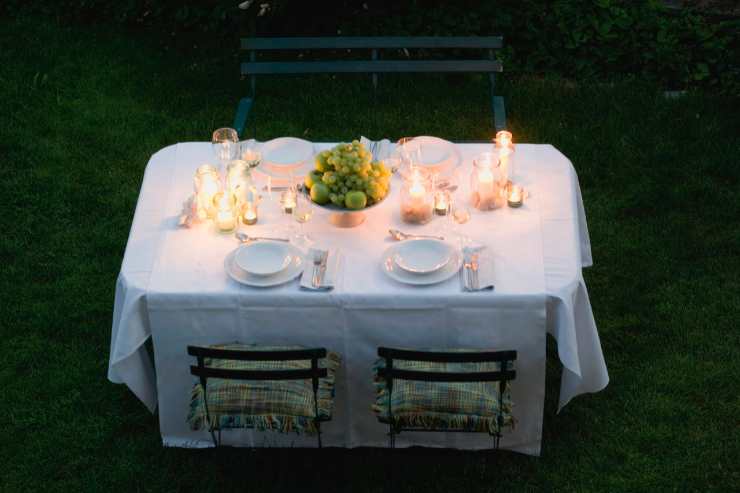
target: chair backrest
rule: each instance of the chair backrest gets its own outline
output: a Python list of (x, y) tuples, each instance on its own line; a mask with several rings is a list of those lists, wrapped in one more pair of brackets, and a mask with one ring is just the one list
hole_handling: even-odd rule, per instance
[[(378, 368), (378, 375), (385, 380), (389, 395), (388, 402), (388, 416), (392, 423), (392, 400), (393, 380), (397, 379), (436, 382), (498, 382), (498, 429), (496, 443), (497, 449), (501, 429), (503, 425), (503, 398), (508, 382), (516, 378), (516, 372), (512, 369), (513, 363), (517, 358), (517, 352), (513, 350), (501, 351), (466, 352), (460, 351), (450, 352), (428, 351), (417, 351), (382, 347), (378, 347), (378, 356), (385, 359), (385, 368)], [(394, 367), (393, 360), (446, 363), (500, 363), (500, 370), (493, 371), (450, 372), (407, 370)]]
[[(318, 360), (326, 356), (326, 348), (279, 350), (240, 350), (193, 346), (187, 346), (188, 354), (197, 358), (197, 366), (190, 366), (191, 374), (200, 378), (205, 391), (206, 378), (246, 380), (297, 380), (312, 379), (314, 388), (318, 388), (318, 379), (327, 377), (327, 369), (318, 367)], [(311, 368), (283, 370), (254, 370), (214, 368), (205, 365), (205, 358), (225, 360), (252, 361), (290, 361), (311, 360)]]

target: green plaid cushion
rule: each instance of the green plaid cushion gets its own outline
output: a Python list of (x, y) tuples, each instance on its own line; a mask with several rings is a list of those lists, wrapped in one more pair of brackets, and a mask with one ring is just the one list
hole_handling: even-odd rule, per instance
[[(399, 427), (461, 431), (473, 431), (488, 432), (494, 434), (500, 431), (498, 425), (499, 399), (498, 382), (431, 382), (394, 379), (391, 404), (392, 408), (393, 424)], [(444, 363), (409, 361), (393, 359), (394, 368), (419, 371), (448, 372), (467, 372), (496, 371), (500, 370), (500, 363)], [(372, 407), (380, 422), (388, 423), (388, 393), (385, 379), (378, 376), (378, 369), (385, 366), (385, 359), (378, 359), (375, 365), (376, 402)], [(509, 384), (503, 396), (503, 427), (513, 427), (512, 404)]]
[[(313, 389), (311, 380), (280, 380), (274, 381), (234, 380), (209, 378), (207, 382), (208, 411), (214, 428), (250, 428), (311, 434), (316, 433)], [(335, 374), (342, 360), (338, 354), (327, 351), (327, 357), (319, 360), (319, 366), (327, 369), (328, 376), (319, 380), (318, 406), (319, 415), (322, 420), (330, 419), (333, 411)], [(296, 361), (245, 361), (205, 358), (206, 367), (223, 369), (268, 370), (306, 369), (312, 366), (310, 360)], [(192, 389), (190, 408), (187, 420), (193, 430), (208, 428), (202, 385), (198, 381)], [(212, 348), (252, 351), (302, 349), (302, 346), (265, 346), (234, 344), (213, 345)]]

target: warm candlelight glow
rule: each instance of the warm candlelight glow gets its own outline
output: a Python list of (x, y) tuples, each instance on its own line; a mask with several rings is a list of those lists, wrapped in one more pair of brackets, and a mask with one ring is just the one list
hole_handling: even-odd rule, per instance
[(413, 168), (410, 176), (406, 176), (404, 182), (404, 186), (402, 190), (401, 209), (401, 217), (404, 222), (422, 224), (428, 222), (433, 217), (434, 198), (431, 192), (431, 178), (425, 175), (418, 169)]
[(447, 193), (443, 191), (440, 191), (435, 193), (435, 213), (438, 215), (446, 215), (449, 211), (450, 201)]
[(228, 232), (233, 231), (236, 227), (237, 218), (234, 210), (235, 200), (234, 196), (230, 194), (219, 192), (214, 199), (215, 210), (214, 221), (219, 231), (224, 232)]
[(511, 185), (508, 190), (508, 194), (507, 201), (509, 207), (517, 207), (521, 206), (523, 202), (524, 194), (522, 187), (518, 185)]
[(473, 206), (481, 210), (491, 210), (503, 206), (506, 198), (502, 196), (501, 175), (502, 169), (496, 153), (485, 152), (474, 159), (474, 170), (471, 176), (471, 198)]
[(281, 197), (281, 201), (283, 209), (286, 214), (291, 214), (296, 206), (297, 202), (296, 193), (294, 190), (291, 189), (284, 191)]
[(502, 171), (501, 181), (502, 185), (506, 185), (509, 181), (513, 179), (513, 156), (514, 151), (513, 138), (511, 132), (505, 131), (500, 131), (496, 133), (495, 142), (495, 147), (499, 158)]
[(250, 203), (246, 205), (245, 211), (242, 218), (243, 223), (247, 225), (252, 225), (256, 223), (258, 218), (257, 213), (256, 207)]
[(496, 147), (501, 147), (505, 148), (509, 147), (512, 143), (512, 136), (511, 132), (505, 131), (498, 131), (495, 138)]

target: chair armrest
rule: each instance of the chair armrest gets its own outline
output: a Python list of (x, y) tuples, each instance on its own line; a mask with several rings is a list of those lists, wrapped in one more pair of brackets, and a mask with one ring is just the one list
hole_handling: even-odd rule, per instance
[(246, 124), (247, 119), (253, 103), (253, 99), (248, 97), (241, 99), (238, 104), (234, 120), (233, 127), (237, 132), (240, 137), (244, 131)]

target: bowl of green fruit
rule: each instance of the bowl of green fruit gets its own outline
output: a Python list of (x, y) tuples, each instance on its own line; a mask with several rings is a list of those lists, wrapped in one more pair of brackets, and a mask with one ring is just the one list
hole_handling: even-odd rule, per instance
[(392, 174), (382, 161), (373, 161), (372, 155), (358, 140), (348, 143), (343, 143), (317, 154), (315, 158), (315, 167), (304, 179), (304, 192), (308, 194), (314, 204), (331, 212), (329, 219), (335, 226), (348, 228), (360, 225), (365, 219), (364, 211), (377, 205), (387, 197), (390, 191), (390, 179)]

